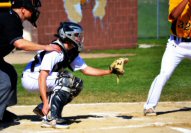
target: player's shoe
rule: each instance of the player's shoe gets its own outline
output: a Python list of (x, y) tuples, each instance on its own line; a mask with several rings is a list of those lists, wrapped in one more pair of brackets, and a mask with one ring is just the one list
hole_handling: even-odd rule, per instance
[(143, 114), (144, 112), (144, 116), (156, 116), (157, 114), (154, 110), (153, 108), (148, 108), (150, 109), (144, 109)]
[(69, 121), (64, 118), (57, 118), (56, 121), (57, 124), (62, 124), (69, 123), (67, 122)]
[(40, 104), (36, 106), (33, 110), (33, 111), (37, 116), (42, 117), (44, 116), (43, 111), (42, 113), (43, 103), (40, 103)]
[(42, 120), (42, 124), (41, 127), (44, 128), (51, 128), (64, 129), (68, 129), (69, 127), (69, 125), (68, 124), (58, 123), (57, 120), (53, 119), (55, 120), (49, 120), (45, 118), (45, 119)]

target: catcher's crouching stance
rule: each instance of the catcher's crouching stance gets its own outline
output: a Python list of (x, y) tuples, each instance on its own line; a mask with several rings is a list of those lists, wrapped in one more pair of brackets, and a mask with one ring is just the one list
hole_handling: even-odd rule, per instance
[[(108, 70), (104, 70), (88, 66), (83, 59), (79, 55), (83, 48), (83, 30), (81, 26), (75, 23), (69, 22), (62, 22), (59, 27), (56, 35), (57, 39), (51, 43), (54, 45), (58, 45), (62, 51), (59, 53), (55, 51), (51, 52), (41, 51), (35, 56), (33, 61), (28, 64), (23, 73), (22, 79), (22, 83), (23, 87), (29, 91), (40, 91), (41, 98), (43, 103), (38, 105), (34, 110), (34, 114), (35, 113), (43, 118), (42, 127), (66, 128), (68, 126), (63, 124), (67, 121), (61, 117), (62, 110), (64, 106), (80, 93), (83, 87), (83, 81), (79, 78), (76, 77), (72, 74), (65, 70), (65, 68), (69, 68), (73, 71), (80, 70), (83, 74), (91, 76), (101, 76), (108, 75), (113, 73), (118, 74), (118, 68), (115, 68), (115, 65)], [(48, 115), (50, 110), (50, 116)]]
[[(52, 126), (56, 128), (57, 128), (59, 123), (60, 124), (67, 122), (67, 121), (63, 120), (61, 115), (63, 107), (68, 103), (71, 102), (74, 97), (78, 96), (81, 91), (83, 88), (83, 81), (79, 78), (74, 76), (70, 73), (67, 71), (62, 71), (64, 72), (59, 72), (58, 77), (55, 82), (55, 86), (56, 85), (53, 89), (52, 93), (50, 94), (50, 98), (49, 102), (51, 114), (49, 118), (46, 117), (44, 118), (42, 128), (43, 126), (46, 127), (51, 121)], [(43, 115), (41, 109), (38, 105), (34, 110), (34, 112), (38, 115), (42, 117)], [(62, 128), (64, 126), (63, 124)], [(66, 125), (65, 126), (66, 128)]]
[(43, 103), (40, 104), (32, 111), (43, 119), (41, 127), (45, 127), (64, 128), (68, 128), (67, 122), (66, 120), (62, 118), (61, 114), (64, 106), (70, 102), (71, 102), (74, 97), (78, 96), (81, 91), (83, 88), (83, 82), (80, 78), (76, 77), (72, 74), (65, 70), (61, 72), (58, 72), (58, 76), (55, 81), (55, 87), (53, 87), (53, 91), (48, 92), (47, 95), (49, 99), (50, 112), (50, 116), (44, 116), (43, 112), (42, 111)]

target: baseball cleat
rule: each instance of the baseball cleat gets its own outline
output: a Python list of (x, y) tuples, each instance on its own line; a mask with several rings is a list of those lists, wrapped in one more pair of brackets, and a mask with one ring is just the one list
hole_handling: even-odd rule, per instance
[(144, 113), (143, 111), (144, 115), (145, 116), (156, 116), (157, 114), (154, 110), (153, 108), (148, 108), (150, 109), (144, 109)]
[(52, 121), (46, 120), (44, 119), (42, 122), (42, 123), (41, 127), (44, 128), (50, 128), (63, 129), (68, 129), (69, 127), (69, 125), (65, 124), (59, 124), (55, 121), (57, 120), (50, 120)]
[(68, 122), (69, 121), (64, 118), (57, 118), (56, 121), (57, 124), (63, 124)]

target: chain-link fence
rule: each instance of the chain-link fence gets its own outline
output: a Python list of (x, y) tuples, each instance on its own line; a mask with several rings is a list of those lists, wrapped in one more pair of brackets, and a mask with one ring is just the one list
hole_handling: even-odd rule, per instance
[(165, 37), (169, 35), (170, 33), (170, 24), (168, 21), (168, 0), (138, 0), (138, 38), (156, 38)]

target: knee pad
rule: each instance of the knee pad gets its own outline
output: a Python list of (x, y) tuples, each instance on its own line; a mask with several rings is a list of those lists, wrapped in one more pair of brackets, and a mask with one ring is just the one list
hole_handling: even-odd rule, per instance
[(69, 71), (63, 71), (65, 72), (60, 72), (58, 75), (57, 80), (56, 78), (55, 84), (56, 86), (62, 88), (62, 87), (66, 87), (71, 88), (73, 85), (74, 79), (73, 81), (74, 77), (71, 73), (67, 72)]
[(79, 78), (75, 77), (74, 80), (73, 87), (72, 85), (71, 91), (71, 95), (74, 97), (78, 96), (81, 91), (82, 91), (83, 87), (83, 81)]
[[(76, 97), (81, 92), (83, 88), (83, 81), (79, 78), (74, 76), (70, 73), (66, 71), (62, 72), (61, 72), (58, 77), (56, 81), (56, 88), (55, 86), (54, 90), (57, 89), (62, 89), (70, 93), (72, 97)], [(68, 88), (71, 90), (66, 89)]]

